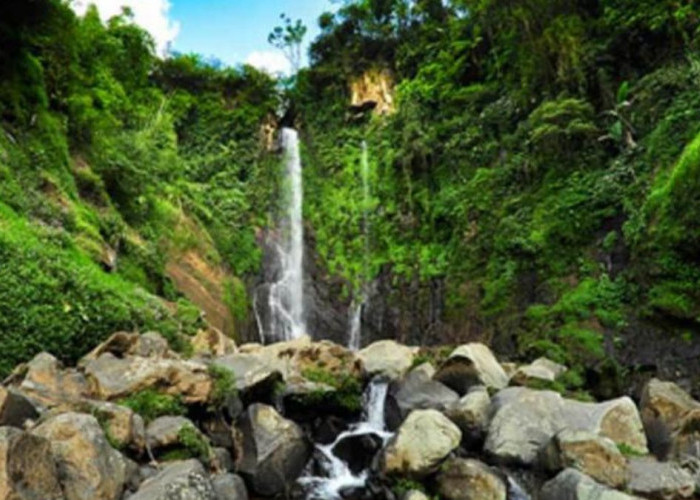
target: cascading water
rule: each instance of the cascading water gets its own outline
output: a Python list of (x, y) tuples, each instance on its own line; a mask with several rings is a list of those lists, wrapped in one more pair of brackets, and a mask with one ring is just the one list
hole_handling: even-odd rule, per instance
[(290, 340), (302, 336), (305, 332), (303, 288), (303, 194), (302, 171), (298, 134), (294, 129), (284, 128), (281, 134), (285, 158), (286, 174), (285, 191), (285, 216), (281, 222), (279, 230), (279, 240), (274, 243), (275, 251), (280, 273), (278, 280), (269, 286), (268, 303), (268, 324), (265, 324), (255, 308), (262, 341)]
[(349, 320), (349, 336), (348, 347), (353, 350), (359, 350), (361, 346), (362, 334), (362, 312), (369, 297), (368, 289), (370, 245), (369, 222), (370, 182), (370, 171), (368, 147), (366, 141), (363, 141), (361, 152), (361, 172), (363, 192), (362, 210), (363, 212), (363, 224), (362, 228), (365, 246), (363, 260), (363, 267), (362, 286), (360, 298), (353, 301), (350, 309)]
[(339, 500), (342, 496), (342, 492), (352, 489), (365, 487), (370, 472), (366, 470), (354, 475), (349, 465), (336, 455), (336, 447), (345, 440), (354, 438), (359, 436), (372, 435), (381, 440), (382, 447), (386, 444), (393, 434), (386, 430), (384, 409), (388, 390), (388, 381), (380, 379), (374, 379), (370, 384), (364, 396), (364, 412), (362, 421), (351, 426), (350, 429), (338, 435), (334, 442), (328, 445), (316, 445), (321, 457), (320, 464), (325, 476), (310, 476), (302, 477), (298, 482), (307, 489), (307, 500)]

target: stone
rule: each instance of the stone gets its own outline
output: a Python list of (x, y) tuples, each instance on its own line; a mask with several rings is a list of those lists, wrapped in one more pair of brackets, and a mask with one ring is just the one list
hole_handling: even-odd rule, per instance
[(7, 388), (0, 386), (0, 427), (5, 426), (10, 426), (23, 428), (27, 422), (32, 422), (39, 416), (39, 412), (33, 403), (25, 396), (13, 388)]
[(475, 386), (470, 389), (469, 392), (458, 401), (449, 406), (445, 412), (445, 415), (460, 428), (464, 439), (471, 443), (475, 443), (482, 442), (488, 428), (489, 418), (489, 412), (491, 400), (487, 389), (483, 386)]
[(271, 387), (275, 385), (277, 381), (281, 381), (284, 377), (283, 373), (274, 367), (269, 366), (259, 354), (255, 354), (239, 352), (234, 354), (220, 357), (213, 360), (213, 364), (229, 370), (234, 373), (237, 390), (240, 392), (245, 392), (256, 391), (256, 388), (265, 387)]
[(119, 358), (110, 352), (102, 353), (97, 359), (86, 362), (85, 373), (95, 396), (100, 399), (111, 400), (122, 398), (137, 392), (156, 387), (163, 393), (180, 396), (186, 404), (206, 403), (211, 390), (212, 382), (206, 365), (185, 360), (138, 357)]
[(98, 418), (110, 440), (121, 448), (128, 448), (134, 451), (139, 452), (144, 451), (146, 442), (145, 425), (143, 418), (128, 407), (110, 402), (98, 401), (89, 401), (87, 404), (90, 412)]
[(674, 383), (652, 379), (644, 387), (641, 398), (640, 409), (641, 415), (649, 441), (650, 450), (660, 459), (674, 458), (681, 459), (688, 455), (700, 458), (700, 402), (696, 401), (686, 392)]
[(236, 345), (234, 341), (219, 330), (214, 328), (210, 328), (205, 330), (199, 330), (197, 334), (190, 340), (195, 354), (200, 355), (219, 357), (235, 353), (236, 351)]
[(655, 500), (678, 500), (694, 498), (695, 488), (695, 481), (692, 475), (676, 463), (668, 462), (659, 462), (649, 457), (629, 459), (629, 471), (630, 477), (627, 489), (631, 492), (642, 497)]
[(491, 417), (484, 450), (501, 463), (530, 466), (536, 463), (541, 449), (548, 444), (554, 435), (565, 429), (586, 430), (596, 435), (609, 438), (617, 445), (623, 445), (638, 453), (645, 454), (647, 450), (646, 438), (638, 411), (631, 399), (622, 398), (600, 403), (586, 403), (565, 399), (557, 393), (550, 391), (540, 391), (519, 387), (511, 387), (501, 391), (492, 399)]
[(311, 452), (311, 448), (301, 428), (295, 423), (282, 417), (274, 408), (260, 403), (249, 406), (239, 422), (238, 429), (242, 438), (242, 447), (238, 470), (257, 494), (264, 496), (273, 496), (285, 492), (287, 487), (299, 477), (307, 462)]
[(554, 436), (543, 452), (543, 460), (545, 468), (553, 472), (558, 472), (567, 468), (575, 468), (600, 483), (618, 489), (623, 488), (627, 481), (627, 461), (613, 441), (607, 438), (598, 436), (588, 431), (565, 429)]
[(416, 409), (429, 409), (444, 410), (448, 407), (456, 402), (459, 398), (458, 394), (443, 384), (431, 378), (434, 371), (429, 364), (424, 364), (408, 373), (401, 381), (397, 382), (391, 392), (391, 395), (395, 400), (403, 416)]
[(491, 470), (488, 466), (477, 460), (455, 458), (447, 461), (440, 469), (437, 479), (438, 490), (442, 498), (449, 500), (507, 500), (507, 487), (503, 480)]
[(566, 469), (544, 485), (538, 500), (635, 500), (638, 498), (612, 489), (596, 482), (592, 479), (579, 471), (574, 469)]
[(199, 461), (193, 459), (185, 461), (168, 464), (163, 470), (153, 477), (145, 481), (138, 490), (129, 500), (221, 500), (217, 495), (210, 479)]
[(51, 445), (48, 440), (10, 427), (0, 427), (0, 499), (7, 500), (64, 500), (64, 496), (60, 485), (58, 472), (51, 449)]
[(567, 371), (566, 367), (543, 357), (538, 359), (530, 364), (519, 367), (510, 378), (510, 384), (513, 385), (527, 386), (531, 381), (553, 382), (561, 375)]
[(333, 454), (345, 462), (352, 473), (358, 475), (363, 471), (370, 468), (374, 458), (381, 449), (384, 443), (381, 437), (373, 433), (365, 434), (351, 434), (338, 442), (333, 448)]
[(70, 410), (75, 402), (89, 396), (89, 388), (85, 377), (76, 370), (65, 370), (55, 357), (47, 353), (40, 353), (27, 364), (23, 366), (24, 374), (17, 386), (18, 390), (46, 408), (53, 408)]
[(202, 439), (206, 439), (190, 420), (184, 417), (176, 416), (164, 416), (154, 420), (146, 427), (146, 439), (149, 447), (154, 453), (159, 450), (180, 445), (180, 434), (183, 429), (190, 428), (194, 430)]
[(234, 474), (227, 473), (218, 475), (212, 478), (212, 484), (215, 492), (219, 500), (248, 500), (248, 494), (245, 483), (241, 477)]
[(462, 436), (458, 427), (442, 414), (435, 410), (414, 410), (408, 416), (384, 450), (381, 456), (381, 469), (383, 473), (390, 475), (407, 475), (419, 478), (427, 476), (436, 470), (442, 462), (459, 446)]
[(135, 332), (118, 332), (113, 334), (107, 339), (96, 347), (79, 361), (78, 367), (85, 367), (91, 362), (97, 360), (105, 353), (109, 353), (118, 358), (123, 358), (128, 356), (152, 358), (162, 358), (177, 359), (179, 356), (174, 352), (170, 350), (167, 340), (159, 334), (155, 332), (149, 332), (142, 334)]
[(358, 355), (364, 366), (365, 371), (370, 375), (383, 375), (395, 379), (402, 377), (411, 368), (416, 350), (400, 344), (392, 340), (382, 340), (369, 345), (360, 351)]
[(411, 490), (407, 492), (406, 492), (401, 499), (402, 500), (430, 500), (428, 496), (424, 493), (418, 490)]
[(504, 388), (508, 385), (509, 379), (505, 372), (491, 351), (486, 345), (479, 343), (472, 343), (463, 345), (454, 350), (448, 359), (438, 370), (434, 378), (456, 391), (460, 395), (465, 395), (472, 386), (483, 385), (490, 389), (499, 390)]
[(233, 472), (235, 469), (235, 464), (232, 456), (228, 449), (224, 448), (216, 447), (212, 449), (212, 459), (215, 469), (224, 472)]
[(117, 500), (122, 493), (127, 477), (127, 466), (121, 454), (110, 446), (96, 418), (91, 415), (76, 413), (64, 413), (51, 418), (34, 429), (32, 434), (47, 439), (50, 443), (52, 452), (56, 460), (59, 473), (66, 500)]

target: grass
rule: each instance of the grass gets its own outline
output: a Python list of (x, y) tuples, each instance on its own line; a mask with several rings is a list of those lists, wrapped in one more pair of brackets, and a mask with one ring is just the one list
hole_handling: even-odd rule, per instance
[(313, 367), (302, 370), (302, 375), (308, 380), (312, 382), (324, 384), (333, 387), (336, 391), (330, 392), (319, 390), (305, 396), (310, 404), (319, 404), (327, 400), (331, 403), (350, 412), (358, 412), (362, 410), (362, 397), (363, 389), (361, 381), (358, 378), (348, 374), (335, 374), (321, 367)]
[(148, 389), (133, 394), (119, 401), (120, 404), (129, 408), (142, 416), (147, 423), (161, 416), (178, 416), (186, 414), (186, 408), (179, 397), (160, 393), (152, 389)]

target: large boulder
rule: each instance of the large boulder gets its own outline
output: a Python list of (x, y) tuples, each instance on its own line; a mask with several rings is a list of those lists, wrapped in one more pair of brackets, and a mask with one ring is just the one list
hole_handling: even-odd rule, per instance
[(89, 387), (83, 374), (73, 369), (64, 369), (59, 361), (49, 353), (40, 353), (28, 363), (20, 367), (10, 378), (19, 391), (45, 407), (67, 410), (71, 409), (75, 402), (89, 396)]
[(234, 474), (226, 473), (215, 476), (212, 479), (212, 484), (217, 496), (219, 500), (248, 500), (249, 496), (244, 482), (242, 478)]
[(210, 329), (200, 330), (191, 340), (191, 344), (193, 348), (195, 355), (218, 357), (236, 353), (236, 345), (234, 341), (219, 330), (215, 328), (208, 328)]
[(674, 458), (683, 458), (686, 454), (700, 458), (700, 402), (696, 401), (686, 392), (674, 383), (652, 379), (645, 385), (641, 399), (641, 415), (649, 441), (650, 449), (659, 459)]
[(177, 359), (179, 356), (174, 352), (170, 350), (167, 340), (159, 334), (154, 332), (149, 332), (142, 334), (134, 332), (118, 332), (113, 334), (106, 340), (100, 344), (80, 360), (79, 366), (84, 367), (101, 357), (104, 353), (109, 353), (119, 358), (129, 356), (155, 358), (160, 358)]
[(176, 416), (164, 416), (154, 420), (146, 427), (146, 439), (149, 447), (154, 453), (160, 450), (178, 446), (181, 444), (181, 436), (184, 429), (191, 429), (203, 440), (207, 440), (190, 420), (184, 417)]
[(111, 352), (105, 352), (95, 359), (86, 362), (85, 373), (91, 386), (93, 394), (99, 399), (110, 400), (121, 398), (146, 389), (157, 387), (164, 393), (180, 396), (186, 404), (207, 402), (211, 390), (212, 382), (206, 365), (197, 362), (162, 358), (149, 358), (137, 356), (117, 357)]
[(210, 479), (200, 462), (196, 460), (189, 460), (181, 462), (176, 462), (168, 465), (155, 476), (145, 481), (138, 490), (129, 500), (221, 500), (217, 495)]
[(433, 379), (434, 369), (428, 364), (424, 364), (409, 372), (401, 381), (397, 382), (392, 391), (392, 396), (404, 416), (416, 409), (429, 409), (444, 410), (459, 399), (458, 394), (443, 384)]
[(64, 500), (64, 496), (60, 485), (58, 472), (51, 450), (51, 445), (48, 440), (10, 427), (1, 427), (0, 432), (0, 499), (7, 500)]
[(394, 379), (399, 378), (405, 374), (412, 366), (415, 354), (415, 349), (400, 344), (392, 340), (383, 340), (371, 344), (360, 351), (358, 355), (364, 366), (365, 371), (371, 375), (383, 375)]
[(128, 407), (110, 402), (98, 401), (88, 401), (85, 405), (90, 413), (96, 416), (101, 423), (106, 434), (112, 442), (112, 444), (120, 448), (128, 448), (134, 451), (139, 452), (143, 451), (146, 443), (145, 438), (145, 424), (143, 418)]
[(244, 477), (255, 492), (263, 496), (274, 496), (285, 492), (287, 487), (297, 479), (305, 466), (310, 455), (311, 449), (301, 428), (293, 422), (284, 418), (272, 407), (261, 404), (252, 404), (244, 413), (239, 423), (238, 429), (242, 438), (242, 455), (239, 462), (239, 471)]
[(599, 482), (613, 488), (621, 488), (627, 483), (627, 461), (613, 441), (607, 438), (599, 436), (588, 431), (565, 429), (554, 436), (543, 453), (543, 459), (545, 467), (555, 473), (567, 468), (575, 468)]
[(458, 427), (442, 414), (435, 410), (416, 410), (411, 413), (400, 427), (381, 455), (381, 468), (384, 473), (390, 475), (406, 475), (420, 478), (428, 475), (435, 471), (446, 457), (459, 446), (462, 436)]
[(491, 412), (492, 416), (484, 449), (499, 462), (527, 466), (535, 464), (542, 448), (559, 432), (565, 429), (584, 430), (599, 436), (607, 437), (617, 444), (643, 454), (647, 452), (647, 443), (637, 408), (630, 398), (621, 398), (601, 403), (584, 403), (563, 398), (557, 393), (550, 391), (539, 391), (518, 387), (503, 389), (492, 400)]
[(75, 413), (66, 413), (53, 417), (32, 430), (35, 435), (46, 439), (50, 442), (53, 455), (55, 456), (66, 500), (116, 500), (121, 496), (127, 477), (127, 467), (124, 458), (110, 446), (96, 418), (91, 415)]
[(486, 465), (476, 460), (456, 458), (447, 461), (440, 469), (437, 479), (438, 490), (441, 497), (447, 500), (507, 500), (507, 488), (505, 482)]
[(574, 469), (566, 469), (543, 486), (539, 500), (636, 500), (636, 497), (612, 489), (595, 481), (579, 471)]
[(475, 386), (470, 389), (468, 393), (459, 400), (448, 407), (445, 413), (460, 429), (467, 444), (473, 444), (482, 442), (487, 430), (489, 421), (489, 412), (491, 400), (487, 389), (483, 386)]
[(470, 387), (477, 385), (484, 385), (490, 389), (499, 390), (508, 386), (509, 378), (491, 351), (486, 345), (479, 343), (472, 343), (461, 346), (454, 350), (446, 362), (441, 366), (434, 378), (463, 395), (467, 393)]
[(35, 420), (40, 415), (36, 407), (27, 397), (12, 388), (8, 389), (0, 386), (0, 426), (12, 426), (20, 428), (24, 427), (25, 423)]
[(632, 458), (629, 462), (629, 471), (630, 477), (627, 489), (631, 492), (645, 498), (656, 500), (678, 500), (695, 498), (695, 481), (692, 475), (677, 464), (670, 462), (659, 462), (652, 458), (644, 457), (642, 458)]

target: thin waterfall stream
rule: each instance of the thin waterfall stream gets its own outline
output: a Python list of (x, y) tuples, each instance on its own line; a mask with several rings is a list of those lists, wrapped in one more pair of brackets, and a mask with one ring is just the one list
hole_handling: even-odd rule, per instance
[(264, 342), (287, 340), (298, 338), (306, 333), (303, 285), (304, 236), (303, 227), (303, 191), (302, 168), (298, 131), (285, 127), (281, 132), (282, 145), (284, 152), (285, 173), (284, 194), (284, 216), (280, 222), (278, 236), (273, 244), (279, 272), (279, 280), (269, 285), (267, 322), (258, 312), (256, 303), (256, 316), (261, 337)]

